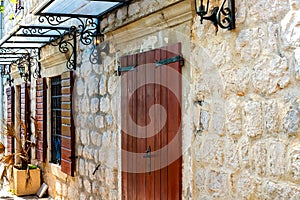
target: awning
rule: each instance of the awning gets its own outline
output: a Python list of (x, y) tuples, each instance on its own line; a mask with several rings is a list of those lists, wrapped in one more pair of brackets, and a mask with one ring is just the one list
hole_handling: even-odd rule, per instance
[[(50, 44), (54, 46), (58, 46), (62, 53), (66, 53), (71, 51), (70, 55), (71, 55), (67, 63), (67, 67), (70, 69), (75, 69), (75, 63), (72, 63), (75, 58), (76, 54), (74, 48), (74, 41), (76, 37), (76, 33), (70, 27), (66, 27), (45, 25), (18, 25), (10, 33), (0, 40), (0, 64), (4, 65), (9, 64), (16, 61), (21, 58), (26, 54), (30, 54), (30, 55), (35, 57), (39, 57), (39, 52), (42, 47), (46, 45)], [(33, 56), (31, 52), (36, 52)]]
[(51, 26), (31, 25), (20, 25), (16, 27), (14, 31), (13, 31), (5, 37), (0, 40), (0, 47), (3, 48), (24, 49), (40, 48), (46, 45), (50, 42), (62, 37), (64, 35), (68, 33), (69, 33), (70, 29), (69, 27), (59, 27)]
[[(36, 53), (35, 57), (39, 57), (40, 53), (40, 49), (46, 45), (58, 46), (60, 53), (68, 53), (68, 56), (66, 65), (68, 69), (75, 70), (76, 68), (77, 52), (76, 53), (77, 42), (76, 37), (80, 37), (78, 41), (85, 45), (89, 45), (93, 43), (100, 34), (101, 36), (99, 22), (102, 16), (129, 2), (129, 0), (47, 0), (43, 0), (32, 12), (33, 14), (40, 15), (39, 20), (39, 24), (27, 25), (19, 25), (7, 35), (0, 40), (0, 65), (8, 65), (15, 62), (26, 54), (32, 56), (32, 49)], [(96, 61), (99, 52), (95, 54), (95, 44), (89, 60)], [(69, 20), (77, 19), (77, 22), (69, 21)]]
[(123, 5), (125, 3), (130, 1), (128, 0), (74, 0), (44, 0), (38, 7), (33, 10), (33, 13), (37, 15), (57, 16), (76, 17), (101, 18), (102, 16)]
[(3, 51), (0, 50), (0, 65), (7, 65), (11, 64), (11, 63), (16, 61), (23, 56), (27, 54), (29, 53), (27, 52), (22, 53), (15, 51), (12, 50), (11, 52)]

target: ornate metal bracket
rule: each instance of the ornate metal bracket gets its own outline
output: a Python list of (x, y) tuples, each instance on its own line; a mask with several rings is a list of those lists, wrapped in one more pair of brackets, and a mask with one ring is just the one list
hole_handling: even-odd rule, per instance
[(60, 52), (66, 54), (68, 58), (66, 65), (67, 69), (74, 70), (76, 70), (77, 53), (76, 49), (77, 45), (76, 35), (76, 31), (75, 27), (72, 27), (71, 26), (70, 31), (63, 33), (60, 38), (51, 38), (50, 40), (50, 44), (53, 46), (57, 46)]
[[(203, 0), (199, 1), (200, 0), (195, 0), (195, 6), (196, 12), (200, 17), (200, 21), (202, 25), (203, 20), (207, 20), (211, 21), (214, 25), (216, 30), (216, 34), (218, 31), (218, 27), (221, 27), (222, 29), (226, 29), (230, 30), (235, 29), (235, 0), (223, 0), (221, 6), (219, 7), (214, 7), (212, 11), (211, 12), (210, 16), (207, 16), (209, 4), (209, 0), (206, 0), (207, 4), (205, 5), (203, 4)], [(227, 2), (227, 6), (225, 5)]]
[[(76, 70), (76, 62), (77, 58), (76, 45), (76, 33), (77, 31), (75, 26), (71, 26), (70, 28), (58, 27), (50, 27), (36, 26), (32, 26), (30, 27), (23, 27), (22, 34), (17, 35), (20, 36), (24, 36), (41, 37), (45, 37), (50, 38), (48, 42), (49, 44), (53, 46), (57, 46), (60, 52), (66, 54), (67, 56), (67, 60), (66, 67), (71, 70)], [(40, 53), (38, 52), (36, 57), (40, 57)], [(40, 65), (36, 67), (40, 68)], [(41, 74), (37, 74), (38, 77)]]
[(93, 40), (93, 37), (97, 29), (98, 23), (97, 24), (97, 19), (93, 18), (85, 18), (83, 21), (83, 18), (75, 17), (66, 17), (56, 16), (50, 15), (52, 16), (46, 15), (40, 15), (38, 20), (39, 20), (40, 23), (48, 22), (47, 23), (53, 26), (58, 26), (71, 20), (72, 20), (76, 19), (78, 23), (78, 28), (77, 28), (74, 26), (71, 27), (71, 29), (77, 29), (77, 36), (79, 36), (79, 39), (83, 45), (88, 45), (92, 44)]
[[(71, 26), (71, 30), (72, 36), (75, 37), (79, 37), (79, 40), (82, 44), (87, 45), (92, 45), (92, 51), (91, 49), (90, 59), (91, 63), (96, 64), (96, 63), (101, 64), (102, 62), (99, 58), (103, 52), (108, 54), (109, 50), (109, 44), (102, 41), (101, 42), (103, 43), (99, 44), (95, 44), (96, 37), (98, 36), (99, 32), (99, 28), (98, 19), (94, 18), (89, 18), (69, 17), (65, 17), (49, 15), (40, 15), (39, 18), (39, 22), (43, 23), (47, 22), (49, 24), (53, 26), (58, 26), (65, 23), (69, 22), (71, 20), (76, 20), (78, 25), (77, 27), (75, 26)], [(66, 47), (67, 42), (70, 47), (71, 45), (68, 40), (67, 41), (61, 42), (62, 52), (64, 52), (64, 47)], [(73, 42), (73, 47), (74, 57), (77, 57), (76, 53), (74, 50), (76, 47)], [(69, 62), (69, 66), (71, 64), (72, 66), (73, 62)], [(75, 43), (76, 39), (74, 37), (73, 40)], [(74, 66), (73, 69), (75, 69)]]
[(32, 63), (33, 68), (35, 65), (35, 70), (33, 72), (33, 74), (32, 74), (35, 79), (40, 78), (41, 78), (41, 72), (40, 74), (41, 70), (41, 66), (39, 61), (40, 59), (40, 50), (39, 48), (36, 52), (35, 50), (35, 54), (36, 56), (34, 58), (35, 62)]
[(234, 11), (235, 13), (235, 7), (234, 0), (228, 2), (228, 7), (225, 7), (225, 3), (229, 0), (224, 0), (219, 10), (218, 9), (217, 18), (218, 24), (221, 28), (231, 30), (231, 29), (235, 29), (235, 16)]
[[(2, 77), (6, 77), (10, 84), (11, 84), (12, 80), (10, 75), (12, 66), (14, 66), (18, 67), (21, 78), (24, 78), (25, 81), (29, 80), (30, 82), (31, 78), (31, 74), (34, 78), (38, 78), (42, 76), (40, 74), (40, 70), (39, 55), (40, 49), (32, 49), (32, 51), (26, 50), (25, 49), (14, 51), (14, 49), (1, 49), (0, 53), (4, 54), (8, 54), (9, 56), (14, 55), (18, 56), (13, 58), (17, 58), (16, 60), (11, 62), (11, 64), (3, 66), (4, 68), (1, 69), (1, 73)], [(32, 73), (32, 70), (35, 66), (35, 69)]]

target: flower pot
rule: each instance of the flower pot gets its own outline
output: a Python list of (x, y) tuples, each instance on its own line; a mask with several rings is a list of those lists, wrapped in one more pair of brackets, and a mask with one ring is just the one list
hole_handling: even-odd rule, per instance
[(30, 169), (29, 171), (29, 175), (30, 177), (27, 183), (26, 182), (26, 177), (28, 176), (27, 171), (28, 170), (21, 170), (14, 168), (13, 170), (14, 188), (15, 194), (18, 196), (28, 195), (35, 194), (37, 193), (40, 187), (40, 181), (41, 183), (40, 176), (40, 169)]

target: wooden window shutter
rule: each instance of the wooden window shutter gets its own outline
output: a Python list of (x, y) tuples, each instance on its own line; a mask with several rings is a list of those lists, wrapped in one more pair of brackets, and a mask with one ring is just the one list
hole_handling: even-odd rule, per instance
[(62, 119), (61, 128), (62, 133), (61, 158), (61, 171), (71, 176), (74, 176), (75, 166), (75, 133), (73, 117), (72, 110), (72, 94), (74, 81), (73, 76), (73, 72), (71, 71), (66, 71), (68, 72), (64, 72), (61, 76), (62, 97), (61, 101), (61, 115)]
[(47, 91), (46, 78), (40, 78), (36, 80), (36, 111), (37, 131), (38, 135), (36, 147), (36, 156), (37, 160), (44, 162), (46, 162), (47, 148)]
[[(122, 167), (122, 199), (130, 200), (133, 199), (181, 199), (182, 195), (182, 154), (181, 115), (182, 75), (181, 68), (184, 63), (181, 54), (181, 42), (171, 45), (133, 55), (121, 57), (121, 67), (119, 70), (122, 76), (121, 91), (121, 124), (122, 128), (121, 145), (122, 153), (121, 157)], [(164, 108), (153, 108), (155, 118), (151, 122), (150, 111), (153, 105), (159, 105)], [(166, 117), (163, 116), (165, 111)], [(135, 153), (141, 154), (136, 156)]]
[[(7, 123), (12, 126), (14, 125), (14, 87), (10, 87), (6, 89), (7, 99)], [(14, 153), (14, 139), (12, 137), (8, 136), (7, 139), (7, 153), (10, 154)]]
[[(23, 134), (27, 133), (27, 136), (27, 137), (31, 137), (30, 136), (28, 133), (30, 133), (30, 126), (29, 122), (30, 120), (29, 103), (29, 89), (28, 84), (24, 82), (24, 83), (21, 84), (21, 113), (20, 119), (22, 122), (25, 128), (21, 127), (21, 134), (24, 138), (25, 135)], [(28, 139), (30, 139), (29, 138), (25, 138)]]

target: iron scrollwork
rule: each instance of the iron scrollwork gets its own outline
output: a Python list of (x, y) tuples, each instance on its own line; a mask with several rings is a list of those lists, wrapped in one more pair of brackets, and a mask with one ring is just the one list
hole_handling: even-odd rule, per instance
[(77, 27), (80, 29), (78, 29), (80, 37), (80, 39), (81, 43), (85, 45), (89, 45), (93, 43), (93, 38), (94, 34), (97, 30), (97, 21), (91, 18), (87, 18), (85, 19), (85, 23), (79, 18), (77, 19), (80, 21), (80, 25)]
[[(27, 36), (49, 36), (49, 44), (53, 46), (57, 46), (58, 48), (61, 53), (67, 54), (67, 61), (66, 65), (68, 69), (76, 69), (76, 48), (75, 50), (76, 44), (76, 35), (77, 29), (74, 25), (69, 28), (59, 27), (48, 27), (32, 26), (30, 27), (23, 27), (22, 33)], [(40, 66), (39, 62), (34, 74), (35, 77), (40, 77)], [(36, 57), (39, 57), (39, 53), (35, 53)]]
[(39, 60), (40, 58), (40, 49), (36, 49), (38, 50), (32, 50), (34, 51), (34, 55), (36, 56), (32, 57), (31, 67), (33, 67), (34, 68), (35, 66), (35, 70), (33, 71), (32, 75), (35, 79), (40, 78), (41, 78), (41, 68)]
[(226, 8), (225, 5), (226, 1), (228, 1), (228, 0), (224, 0), (222, 3), (222, 4), (218, 11), (217, 16), (218, 25), (222, 28), (225, 29), (233, 29), (235, 25), (234, 26), (234, 21), (233, 16), (235, 15), (231, 14), (234, 12), (234, 7), (228, 8), (232, 5), (228, 5)]
[(77, 46), (76, 41), (77, 43), (76, 37), (79, 36), (79, 40), (82, 44), (87, 45), (89, 45), (93, 43), (94, 39), (93, 37), (98, 25), (96, 20), (92, 18), (87, 18), (83, 19), (78, 17), (74, 18), (69, 17), (53, 16), (52, 16), (43, 15), (39, 16), (39, 22), (43, 23), (46, 22), (51, 25), (53, 26), (57, 26), (67, 22), (70, 20), (76, 19), (78, 22), (78, 28), (75, 26), (71, 26), (69, 30), (63, 33), (59, 38), (53, 37), (50, 40), (50, 44), (54, 46), (58, 46), (60, 52), (65, 54), (69, 52), (71, 54), (70, 55), (66, 64), (68, 69), (72, 69), (76, 70), (76, 65), (77, 55), (76, 48)]
[(37, 34), (40, 35), (44, 35), (50, 32), (51, 31), (53, 30), (50, 29), (46, 29), (46, 30), (40, 27), (29, 27), (27, 28), (23, 28), (22, 33), (25, 35), (33, 35)]
[(85, 18), (84, 20), (81, 18), (77, 17), (73, 18), (71, 17), (51, 16), (45, 15), (41, 15), (38, 20), (42, 23), (46, 22), (51, 25), (53, 26), (57, 26), (67, 22), (70, 20), (76, 19), (78, 22), (78, 28), (77, 33), (82, 44), (87, 45), (88, 45), (92, 44), (94, 32), (96, 32), (97, 26), (97, 20), (93, 18)]
[(195, 2), (195, 8), (196, 12), (200, 17), (200, 21), (202, 25), (203, 20), (208, 20), (212, 22), (215, 27), (216, 34), (218, 32), (218, 28), (221, 27), (222, 29), (226, 29), (230, 30), (235, 29), (235, 0), (222, 0), (222, 3), (220, 7), (219, 6), (215, 7), (211, 10), (210, 15), (208, 15), (208, 13), (210, 6), (209, 7), (210, 0), (202, 1), (204, 0), (194, 0)]
[(67, 69), (74, 70), (76, 70), (76, 62), (77, 58), (76, 45), (76, 27), (72, 26), (69, 31), (65, 31), (59, 38), (52, 37), (50, 40), (50, 44), (53, 46), (57, 46), (60, 52), (66, 54), (68, 58), (67, 61), (66, 65)]
[(71, 17), (65, 18), (60, 17), (62, 16), (55, 16), (41, 15), (38, 19), (40, 23), (42, 23), (46, 22), (52, 26), (57, 26), (70, 20), (71, 19), (72, 19)]

